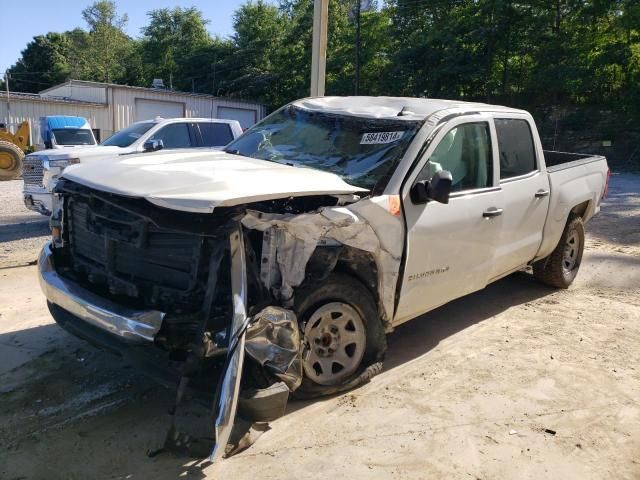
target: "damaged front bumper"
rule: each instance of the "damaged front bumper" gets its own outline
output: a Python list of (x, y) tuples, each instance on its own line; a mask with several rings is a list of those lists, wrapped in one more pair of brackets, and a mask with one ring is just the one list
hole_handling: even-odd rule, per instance
[[(153, 342), (156, 335), (160, 330), (165, 313), (153, 310), (137, 310), (129, 309), (97, 295), (85, 289), (76, 283), (61, 276), (56, 272), (51, 244), (47, 244), (41, 252), (38, 262), (39, 279), (41, 288), (48, 302), (60, 308), (79, 320), (128, 343)], [(223, 456), (232, 431), (237, 408), (242, 368), (244, 357), (244, 341), (247, 324), (246, 302), (247, 298), (246, 266), (242, 231), (239, 226), (230, 236), (231, 256), (231, 272), (234, 312), (231, 327), (231, 335), (226, 365), (218, 390), (215, 403), (215, 431), (216, 443), (210, 457), (212, 461)], [(110, 349), (110, 345), (102, 345)]]
[(26, 208), (39, 213), (43, 215), (50, 216), (53, 210), (53, 195), (45, 189), (41, 187), (26, 187), (23, 191), (23, 201)]
[(137, 310), (124, 307), (89, 291), (76, 283), (61, 276), (56, 272), (51, 244), (47, 244), (41, 252), (38, 262), (39, 280), (41, 288), (48, 302), (58, 306), (83, 321), (128, 342), (138, 343), (143, 342), (152, 342), (160, 329), (165, 313), (154, 310)]
[[(246, 444), (248, 435), (235, 442), (231, 440), (239, 404), (243, 402), (245, 412), (264, 412), (264, 408), (255, 406), (255, 401), (264, 402), (267, 410), (284, 412), (289, 391), (295, 389), (301, 383), (302, 370), (300, 364), (300, 339), (295, 315), (291, 311), (274, 307), (268, 307), (250, 319), (247, 313), (247, 272), (243, 229), (239, 224), (229, 237), (233, 314), (229, 330), (229, 341), (225, 365), (220, 377), (212, 411), (215, 442), (209, 460), (214, 461)], [(64, 328), (68, 328), (68, 323), (74, 323), (71, 332), (107, 349), (120, 351), (128, 345), (141, 344), (152, 345), (156, 336), (161, 329), (165, 313), (153, 310), (135, 310), (124, 307), (91, 292), (56, 272), (52, 248), (49, 243), (42, 250), (38, 263), (40, 286), (49, 304), (55, 319)], [(240, 387), (246, 352), (268, 372), (281, 381), (263, 389), (261, 394), (255, 396), (255, 391), (241, 399)], [(255, 421), (264, 422), (266, 418), (244, 418), (245, 423)], [(249, 330), (248, 350), (245, 350), (245, 339)], [(176, 435), (176, 430), (172, 424), (169, 435)], [(179, 386), (177, 405), (182, 396)], [(172, 444), (168, 436), (164, 447)], [(112, 341), (118, 343), (118, 348), (113, 348)], [(270, 388), (280, 386), (285, 388)]]

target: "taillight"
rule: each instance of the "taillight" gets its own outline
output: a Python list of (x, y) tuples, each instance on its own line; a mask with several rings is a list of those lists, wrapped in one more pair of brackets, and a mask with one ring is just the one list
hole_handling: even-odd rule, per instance
[(601, 199), (605, 199), (607, 197), (608, 193), (609, 183), (611, 175), (611, 170), (609, 169), (608, 168), (607, 173), (606, 180), (604, 189)]

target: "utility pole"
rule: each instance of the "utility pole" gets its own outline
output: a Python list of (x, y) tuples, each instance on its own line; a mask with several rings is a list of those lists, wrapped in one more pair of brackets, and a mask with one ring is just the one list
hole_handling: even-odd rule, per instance
[(310, 92), (310, 96), (324, 96), (325, 92), (326, 53), (327, 43), (328, 21), (328, 6), (329, 0), (314, 0), (313, 40), (312, 47), (311, 85)]
[(217, 52), (214, 52), (214, 61), (212, 65), (212, 95), (216, 96), (216, 79), (217, 59)]
[(354, 93), (356, 96), (359, 95), (360, 78), (360, 65), (361, 61), (360, 57), (361, 45), (361, 0), (356, 0), (356, 43), (355, 76), (355, 86)]
[(4, 75), (6, 91), (7, 113), (6, 123), (7, 129), (11, 121), (11, 115), (10, 94), (9, 83), (10, 75), (8, 70), (6, 70)]
[(211, 106), (211, 112), (210, 117), (215, 119), (214, 114), (214, 96), (218, 96), (216, 94), (216, 79), (217, 57), (217, 53), (218, 52), (214, 51), (214, 60), (212, 64), (211, 63), (212, 71), (212, 90), (211, 95), (212, 93)]

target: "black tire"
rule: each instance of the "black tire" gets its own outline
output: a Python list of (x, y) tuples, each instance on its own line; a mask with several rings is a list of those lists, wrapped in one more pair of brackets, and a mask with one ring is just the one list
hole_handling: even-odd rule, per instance
[[(14, 144), (9, 142), (0, 140), (0, 181), (7, 180), (12, 180), (19, 177), (22, 172), (24, 154), (21, 149)], [(8, 160), (8, 165), (6, 164)]]
[[(535, 278), (550, 286), (563, 289), (567, 289), (574, 280), (578, 272), (582, 259), (585, 241), (585, 233), (583, 221), (581, 217), (575, 214), (571, 213), (569, 217), (557, 246), (549, 256), (533, 264), (533, 273)], [(575, 257), (571, 260), (567, 259), (568, 250), (573, 250)], [(571, 241), (573, 238), (575, 241), (572, 248)]]
[(342, 379), (338, 385), (320, 385), (309, 378), (306, 374), (298, 391), (303, 396), (324, 395), (334, 393), (341, 390), (339, 385), (346, 385), (371, 365), (382, 360), (386, 347), (386, 336), (384, 330), (373, 295), (360, 281), (348, 275), (334, 272), (320, 283), (304, 285), (297, 289), (295, 297), (295, 310), (299, 321), (301, 336), (305, 344), (305, 351), (309, 346), (304, 334), (306, 325), (311, 315), (324, 305), (336, 302), (344, 303), (353, 308), (360, 316), (363, 321), (366, 341), (362, 358), (356, 370), (346, 378)]

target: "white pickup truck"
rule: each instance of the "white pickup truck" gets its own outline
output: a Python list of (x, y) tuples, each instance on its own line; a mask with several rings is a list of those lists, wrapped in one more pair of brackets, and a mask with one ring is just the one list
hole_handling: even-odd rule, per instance
[(543, 151), (533, 118), (525, 111), (485, 104), (427, 99), (375, 97), (326, 97), (297, 100), (267, 117), (221, 151), (206, 153), (177, 152), (130, 156), (106, 164), (69, 166), (57, 187), (59, 207), (52, 216), (53, 241), (43, 250), (39, 262), (40, 282), (56, 322), (77, 335), (125, 354), (147, 345), (171, 360), (183, 377), (196, 378), (213, 392), (218, 379), (214, 459), (224, 449), (238, 404), (242, 415), (242, 394), (248, 387), (266, 387), (249, 374), (241, 383), (243, 362), (296, 393), (324, 394), (357, 384), (377, 369), (385, 349), (385, 334), (396, 326), (530, 265), (535, 276), (553, 287), (568, 288), (578, 272), (584, 246), (584, 225), (598, 211), (609, 180), (605, 157)]
[[(23, 175), (24, 184), (23, 191), (23, 199), (26, 207), (45, 215), (50, 215), (52, 206), (52, 190), (62, 171), (71, 164), (95, 162), (101, 160), (116, 158), (122, 155), (154, 151), (162, 149), (205, 148), (220, 148), (242, 134), (242, 129), (238, 121), (232, 120), (201, 118), (179, 118), (165, 119), (158, 117), (152, 120), (137, 122), (117, 132), (99, 145), (59, 149), (56, 146), (27, 155), (24, 160)], [(57, 137), (63, 134), (64, 130), (52, 130)], [(90, 128), (88, 131), (93, 139)]]

